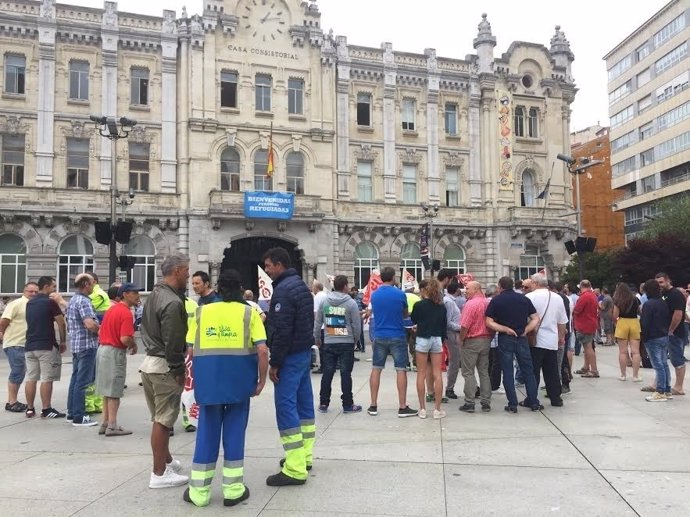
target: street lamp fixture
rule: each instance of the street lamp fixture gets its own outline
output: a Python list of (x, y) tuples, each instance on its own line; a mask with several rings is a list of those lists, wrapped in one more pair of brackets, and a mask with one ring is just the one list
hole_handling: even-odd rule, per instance
[[(570, 156), (562, 154), (557, 154), (558, 159), (566, 163), (569, 172), (576, 176), (576, 209), (575, 214), (577, 217), (577, 242), (576, 251), (578, 256), (579, 274), (579, 279), (582, 280), (584, 276), (584, 254), (588, 251), (587, 246), (583, 245), (583, 239), (581, 238), (582, 230), (582, 223), (581, 218), (582, 214), (581, 207), (580, 175), (593, 166), (603, 163), (603, 161), (585, 157), (579, 158), (574, 158)], [(597, 239), (589, 239), (592, 243), (590, 247), (592, 248)]]
[(432, 278), (433, 277), (435, 268), (435, 262), (433, 258), (433, 221), (439, 214), (439, 204), (435, 203), (431, 205), (427, 203), (421, 203), (421, 207), (424, 213), (424, 218), (429, 220), (423, 225), (420, 240), (420, 253), (422, 262), (426, 270), (430, 270)]
[(138, 121), (124, 117), (118, 119), (101, 115), (91, 115), (90, 120), (95, 123), (95, 128), (101, 136), (111, 141), (111, 170), (110, 203), (111, 212), (110, 223), (109, 258), (109, 279), (110, 283), (116, 282), (116, 272), (118, 264), (116, 234), (117, 236), (117, 206), (121, 205), (123, 220), (126, 207), (132, 204), (135, 194), (134, 189), (130, 188), (128, 194), (128, 198), (122, 196), (117, 186), (116, 142), (120, 139), (126, 139)]

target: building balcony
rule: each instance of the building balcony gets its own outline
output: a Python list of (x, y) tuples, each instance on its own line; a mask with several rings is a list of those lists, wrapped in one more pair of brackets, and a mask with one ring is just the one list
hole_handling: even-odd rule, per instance
[[(0, 213), (11, 213), (15, 215), (36, 215), (67, 216), (76, 214), (85, 217), (100, 218), (110, 214), (110, 190), (90, 190), (74, 189), (1, 186), (3, 200)], [(129, 216), (144, 215), (170, 215), (179, 209), (179, 195), (158, 193), (137, 192), (131, 206), (126, 209)], [(126, 191), (122, 191), (122, 195), (127, 195)]]
[(635, 206), (652, 202), (680, 193), (685, 192), (690, 190), (690, 172), (682, 175), (662, 180), (661, 184), (661, 188), (645, 192), (641, 192), (637, 195), (627, 192), (614, 202), (614, 210), (624, 210)]

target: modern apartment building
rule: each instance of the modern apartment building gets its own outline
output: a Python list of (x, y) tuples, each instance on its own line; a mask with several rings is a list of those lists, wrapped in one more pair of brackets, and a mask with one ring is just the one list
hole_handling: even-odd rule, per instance
[(623, 192), (612, 208), (625, 214), (625, 242), (638, 234), (656, 211), (655, 205), (659, 200), (677, 195), (685, 195), (690, 189), (690, 68), (688, 54), (690, 31), (690, 0), (673, 0), (661, 9), (604, 57), (608, 71), (612, 180), (612, 187)]

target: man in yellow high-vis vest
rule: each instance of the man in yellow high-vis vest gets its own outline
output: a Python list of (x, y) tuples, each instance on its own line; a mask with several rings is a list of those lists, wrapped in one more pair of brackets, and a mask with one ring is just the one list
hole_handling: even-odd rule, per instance
[(188, 330), (186, 337), (187, 347), (187, 353), (185, 359), (185, 384), (182, 396), (182, 418), (183, 426), (186, 432), (196, 432), (196, 403), (194, 397), (193, 370), (192, 365), (193, 349), (195, 337), (196, 317), (196, 313), (198, 306), (196, 302), (188, 297), (185, 297), (185, 310), (187, 314)]
[(217, 286), (223, 301), (199, 307), (197, 311), (194, 350), (193, 348), (195, 395), (199, 410), (196, 443), (188, 489), (184, 492), (184, 500), (198, 506), (209, 505), (211, 494), (211, 486), (219, 453), (219, 444), (222, 436), (224, 452), (223, 481), (224, 506), (233, 506), (247, 499), (250, 493), (243, 480), (243, 465), (246, 429), (249, 415), (250, 398), (260, 394), (265, 385), (268, 368), (268, 351), (264, 326), (258, 313), (243, 301), (239, 274), (233, 270), (225, 270), (220, 276)]

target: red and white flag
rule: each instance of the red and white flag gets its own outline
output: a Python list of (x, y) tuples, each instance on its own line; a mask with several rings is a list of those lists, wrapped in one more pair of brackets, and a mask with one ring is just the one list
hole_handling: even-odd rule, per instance
[(466, 287), (468, 283), (474, 281), (474, 275), (470, 273), (465, 273), (463, 274), (458, 274), (456, 277), (463, 286)]
[(369, 280), (364, 292), (362, 301), (364, 305), (368, 305), (370, 301), (371, 296), (382, 283), (379, 269), (373, 269), (370, 275)]
[(273, 290), (271, 278), (267, 274), (261, 267), (262, 266), (257, 266), (258, 270), (259, 299), (260, 300), (270, 300), (272, 297)]

